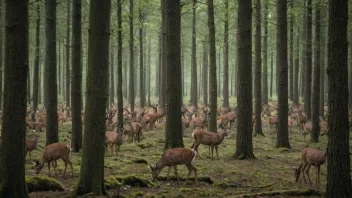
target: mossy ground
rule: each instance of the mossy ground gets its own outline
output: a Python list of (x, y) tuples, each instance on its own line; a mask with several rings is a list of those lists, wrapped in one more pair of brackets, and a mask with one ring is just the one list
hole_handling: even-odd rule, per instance
[[(325, 150), (327, 143), (327, 136), (320, 136), (320, 142), (316, 144), (309, 142), (309, 137), (304, 141), (301, 133), (295, 124), (289, 138), (292, 149), (285, 149), (275, 148), (276, 138), (276, 133), (269, 134), (268, 126), (263, 127), (265, 137), (259, 136), (253, 138), (253, 148), (256, 159), (250, 160), (235, 160), (231, 158), (235, 151), (236, 129), (232, 129), (219, 147), (219, 160), (209, 158), (208, 147), (200, 146), (199, 151), (203, 159), (197, 158), (193, 164), (198, 170), (198, 177), (211, 177), (215, 183), (200, 182), (199, 186), (194, 186), (191, 180), (185, 185), (173, 180), (168, 183), (164, 181), (158, 181), (145, 187), (138, 187), (138, 181), (133, 184), (124, 182), (124, 177), (138, 176), (147, 180), (147, 184), (151, 178), (150, 170), (145, 162), (149, 164), (155, 164), (163, 152), (164, 140), (164, 124), (158, 125), (158, 129), (154, 131), (143, 131), (144, 137), (140, 144), (124, 142), (118, 154), (113, 156), (105, 156), (105, 172), (106, 180), (112, 188), (108, 190), (111, 196), (119, 194), (123, 197), (238, 197), (249, 197), (257, 193), (277, 191), (289, 192), (294, 189), (304, 191), (311, 189), (324, 193), (326, 185), (326, 162), (321, 169), (321, 183), (316, 186), (314, 167), (309, 171), (313, 184), (304, 184), (301, 177), (300, 182), (295, 182), (293, 168), (300, 165), (300, 151), (306, 147), (313, 147)], [(81, 161), (81, 153), (72, 153), (71, 157), (74, 167), (74, 175), (73, 179), (69, 168), (66, 177), (62, 177), (64, 166), (62, 160), (58, 161), (58, 176), (54, 177), (66, 188), (64, 192), (31, 192), (29, 197), (68, 197), (75, 187), (78, 180)], [(60, 126), (60, 141), (70, 143), (70, 136), (71, 127), (68, 123)], [(38, 159), (41, 155), (45, 141), (45, 133), (41, 133), (38, 149), (32, 152), (32, 158)], [(187, 128), (184, 132), (184, 143), (186, 147), (190, 147), (192, 143), (191, 131)], [(26, 175), (36, 175), (33, 166), (27, 157)], [(187, 167), (178, 165), (178, 175), (184, 179), (187, 175)], [(273, 192), (270, 196), (279, 197), (289, 197), (294, 194), (277, 195)], [(46, 166), (39, 174), (47, 176), (48, 170)], [(161, 176), (166, 176), (167, 168), (162, 171)], [(171, 168), (170, 177), (175, 173)], [(195, 177), (192, 172), (191, 178)]]

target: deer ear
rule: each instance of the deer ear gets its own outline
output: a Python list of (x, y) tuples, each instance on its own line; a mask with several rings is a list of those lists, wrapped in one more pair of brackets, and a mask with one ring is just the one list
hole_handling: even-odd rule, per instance
[(147, 164), (148, 168), (152, 170), (154, 168), (152, 166), (148, 164), (148, 166)]

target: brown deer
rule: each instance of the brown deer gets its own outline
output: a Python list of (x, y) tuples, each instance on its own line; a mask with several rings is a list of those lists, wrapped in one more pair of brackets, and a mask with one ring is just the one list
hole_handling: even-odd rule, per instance
[[(224, 137), (228, 135), (225, 128), (222, 128), (222, 132), (218, 133), (203, 131), (199, 130), (192, 133), (192, 137), (194, 138), (194, 141), (191, 147), (193, 149), (198, 152), (198, 147), (200, 144), (207, 145), (211, 146), (211, 156), (213, 161), (213, 150), (215, 145), (216, 155), (217, 153), (217, 159), (219, 159), (218, 156), (218, 146), (224, 139)], [(199, 154), (198, 156), (201, 158), (201, 157)]]
[(307, 120), (307, 116), (300, 111), (299, 113), (298, 111), (298, 116), (297, 120), (298, 120), (299, 129), (304, 130), (304, 125), (306, 124)]
[(327, 134), (328, 130), (328, 123), (325, 121), (324, 121), (322, 117), (319, 117), (320, 122), (321, 130), (324, 131), (324, 134)]
[(128, 124), (123, 126), (124, 132), (125, 137), (126, 135), (129, 136), (129, 141), (133, 143), (133, 141), (137, 142), (137, 140), (139, 144), (140, 140), (140, 139), (142, 135), (142, 125), (138, 122), (131, 122), (127, 121)]
[(289, 115), (288, 118), (288, 125), (290, 133), (292, 134), (293, 121), (294, 121)]
[(269, 122), (270, 129), (269, 133), (271, 134), (273, 125), (277, 126), (277, 117), (275, 116), (270, 116), (268, 120)]
[(308, 177), (309, 183), (312, 183), (309, 175), (309, 171), (311, 166), (315, 166), (316, 172), (316, 184), (320, 183), (320, 166), (325, 162), (327, 154), (327, 150), (323, 151), (312, 148), (304, 148), (301, 153), (301, 163), (299, 167), (295, 169), (295, 176), (296, 182), (298, 182), (300, 175), (301, 171), (302, 172), (304, 181), (306, 183), (305, 173), (306, 173)]
[[(198, 127), (202, 130), (203, 130), (208, 119), (208, 111), (206, 109), (202, 109), (203, 113), (203, 116), (201, 117), (192, 118), (191, 123), (190, 121), (190, 125), (191, 129), (195, 129), (193, 128)], [(194, 115), (197, 115), (195, 112)]]
[(26, 156), (28, 152), (29, 155), (29, 159), (31, 162), (31, 151), (35, 150), (37, 147), (39, 136), (39, 131), (36, 131), (34, 130), (32, 131), (33, 135), (32, 139), (30, 139), (26, 138)]
[(198, 184), (197, 175), (197, 170), (192, 164), (192, 163), (195, 159), (197, 155), (197, 153), (195, 150), (187, 148), (176, 148), (172, 149), (169, 149), (165, 151), (164, 152), (159, 160), (154, 166), (150, 165), (147, 166), (151, 169), (152, 177), (152, 181), (154, 182), (158, 177), (158, 176), (164, 167), (167, 166), (169, 167), (167, 175), (167, 181), (169, 181), (169, 174), (171, 166), (173, 166), (175, 171), (175, 174), (177, 178), (178, 182), (180, 182), (177, 172), (177, 165), (186, 165), (186, 166), (188, 170), (188, 176), (184, 184), (188, 181), (189, 177), (193, 171), (195, 175), (195, 182), (196, 186)]
[(106, 140), (106, 154), (108, 154), (108, 151), (107, 146), (109, 145), (111, 149), (111, 155), (113, 155), (114, 151), (114, 145), (115, 147), (115, 152), (117, 156), (117, 151), (119, 151), (121, 146), (123, 142), (123, 128), (121, 128), (118, 133), (114, 131), (106, 131), (105, 136)]
[(71, 168), (72, 174), (73, 177), (73, 168), (72, 163), (69, 158), (69, 157), (71, 150), (70, 146), (64, 143), (60, 142), (56, 143), (50, 144), (44, 148), (43, 153), (40, 159), (41, 160), (34, 160), (33, 163), (35, 167), (36, 171), (36, 174), (40, 173), (40, 172), (44, 166), (45, 162), (46, 164), (47, 162), (49, 171), (48, 175), (50, 178), (50, 163), (54, 161), (55, 165), (53, 165), (55, 173), (55, 177), (57, 173), (56, 166), (57, 166), (56, 161), (57, 160), (61, 158), (64, 162), (65, 163), (65, 167), (63, 176), (65, 176), (67, 167), (67, 164), (69, 164)]
[(303, 131), (303, 136), (305, 141), (305, 139), (306, 135), (311, 133), (312, 129), (312, 123), (310, 122), (306, 123), (305, 123)]

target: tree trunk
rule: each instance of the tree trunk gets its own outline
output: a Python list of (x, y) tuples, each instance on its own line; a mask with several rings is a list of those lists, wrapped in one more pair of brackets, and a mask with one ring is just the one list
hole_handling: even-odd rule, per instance
[(244, 0), (238, 0), (238, 16), (237, 20), (238, 24), (238, 41), (237, 48), (238, 70), (238, 84), (237, 111), (237, 115), (242, 115), (238, 117), (237, 125), (236, 144), (236, 149), (235, 153), (233, 157), (236, 159), (254, 159), (255, 157), (253, 153), (252, 136), (253, 127), (252, 126), (252, 25), (252, 1)]
[(303, 99), (305, 103), (304, 97), (305, 93), (303, 92), (305, 91), (304, 88), (306, 86), (302, 84), (306, 82), (305, 78), (306, 80), (306, 50), (307, 44), (306, 46), (307, 38), (307, 4), (307, 0), (304, 0), (303, 13), (303, 18), (302, 39), (302, 46), (303, 50), (302, 51), (302, 65), (301, 74), (302, 78), (301, 79), (300, 94), (303, 98)]
[(81, 116), (82, 104), (82, 61), (82, 30), (81, 26), (82, 0), (73, 0), (72, 21), (72, 85), (71, 83), (72, 89), (71, 95), (72, 103), (72, 139), (71, 144), (73, 152), (79, 152), (82, 146), (82, 120)]
[(70, 92), (70, 24), (71, 18), (70, 14), (71, 10), (71, 0), (66, 0), (67, 2), (67, 17), (66, 42), (66, 80), (65, 78), (66, 84), (66, 100), (65, 100), (67, 108), (68, 107), (70, 107), (70, 97), (71, 93)]
[[(83, 145), (82, 160), (79, 179), (75, 194), (81, 196), (92, 192), (94, 196), (108, 195), (104, 183), (104, 164), (105, 142), (105, 120), (106, 102), (108, 99), (108, 91), (109, 87), (108, 83), (109, 57), (110, 16), (111, 0), (91, 0), (90, 2), (89, 25), (90, 29), (89, 33), (88, 60), (87, 87), (87, 92), (84, 123), (85, 123)], [(94, 159), (94, 163), (92, 163), (92, 159)]]
[(305, 67), (306, 71), (306, 75), (304, 87), (305, 87), (304, 108), (304, 110), (307, 116), (307, 119), (310, 120), (311, 118), (311, 101), (312, 77), (312, 0), (308, 0), (307, 3), (307, 29), (306, 50), (306, 63)]
[(261, 49), (261, 5), (260, 0), (256, 0), (255, 7), (255, 31), (256, 29), (255, 38), (255, 120), (256, 118), (255, 125), (255, 129), (254, 136), (258, 135), (264, 135), (262, 130), (261, 111), (262, 111), (261, 106), (262, 101), (261, 90), (262, 92), (261, 85), (261, 70), (262, 72), (261, 63)]
[[(56, 0), (46, 0), (45, 3), (46, 7), (45, 12), (45, 16), (46, 21), (45, 26), (45, 39), (46, 48), (45, 61), (44, 86), (45, 84), (44, 90), (47, 104), (46, 105), (46, 145), (58, 142), (59, 141), (58, 132), (58, 118), (57, 111), (58, 101), (57, 93), (56, 57), (56, 4), (57, 6)], [(68, 94), (66, 91), (66, 95)]]
[(228, 67), (229, 67), (228, 60), (229, 49), (228, 44), (228, 4), (228, 0), (225, 0), (225, 12), (224, 31), (224, 55), (224, 68), (223, 91), (223, 107), (229, 107), (229, 77), (228, 72), (229, 74)]
[(203, 95), (203, 101), (204, 105), (208, 106), (208, 52), (207, 48), (208, 44), (206, 40), (205, 40), (203, 44), (203, 90), (204, 88)]
[(150, 78), (151, 80), (151, 52), (150, 54), (151, 50), (151, 38), (149, 35), (148, 54), (148, 65), (147, 63), (148, 67), (148, 87), (147, 85), (148, 89), (148, 102), (149, 106), (151, 104), (150, 101), (151, 91), (150, 86), (151, 82)]
[(171, 148), (184, 147), (182, 135), (181, 112), (180, 110), (181, 106), (181, 63), (181, 46), (180, 31), (181, 27), (180, 4), (180, 0), (176, 0), (172, 1), (165, 1), (166, 33), (167, 40), (166, 47), (167, 51), (166, 55), (168, 67), (168, 72), (167, 81), (168, 79), (167, 88), (167, 110), (166, 117), (165, 136), (166, 140), (165, 143), (164, 150)]
[(161, 33), (159, 33), (158, 38), (158, 54), (157, 58), (158, 62), (157, 60), (158, 63), (155, 68), (156, 68), (155, 75), (155, 92), (154, 96), (157, 97), (159, 97), (160, 85), (159, 81), (160, 79), (160, 74), (159, 70), (160, 72), (161, 62)]
[(192, 59), (191, 64), (192, 62), (191, 71), (191, 80), (190, 99), (190, 103), (197, 108), (197, 100), (198, 96), (197, 83), (198, 79), (197, 78), (197, 63), (196, 59), (197, 55), (196, 50), (196, 0), (193, 0), (193, 6), (192, 11), (193, 9), (192, 20), (192, 56), (191, 54)]
[[(3, 28), (4, 27), (0, 26), (0, 110), (2, 110), (2, 106), (3, 90), (3, 58)], [(2, 15), (3, 7), (3, 0), (0, 0), (0, 24), (3, 24), (3, 19)]]
[(129, 13), (129, 22), (130, 30), (129, 34), (130, 38), (129, 45), (130, 54), (129, 77), (129, 100), (131, 111), (132, 112), (134, 112), (135, 98), (135, 94), (134, 75), (135, 75), (134, 70), (134, 36), (133, 17), (134, 9), (133, 4), (134, 0), (130, 0)]
[(289, 140), (288, 135), (288, 85), (287, 51), (287, 0), (283, 0), (281, 1), (277, 1), (276, 5), (277, 11), (277, 59), (276, 63), (279, 68), (278, 93), (278, 112), (277, 133), (277, 138), (276, 147), (283, 147), (290, 148)]
[[(123, 84), (122, 79), (122, 28), (123, 30), (122, 21), (122, 4), (121, 0), (117, 0), (117, 7), (118, 5), (117, 12), (117, 28), (118, 26), (117, 33), (118, 39), (117, 47), (118, 45), (117, 60), (117, 94), (118, 116), (118, 129), (121, 129), (123, 126), (123, 101), (122, 88)], [(125, 84), (127, 84), (127, 82), (125, 79)], [(127, 71), (123, 72), (127, 74)]]
[(294, 104), (299, 105), (299, 41), (299, 26), (297, 30), (296, 45), (296, 51), (294, 63), (295, 64), (294, 73), (294, 85), (293, 102)]
[(110, 48), (111, 52), (110, 53), (111, 59), (110, 76), (110, 91), (109, 95), (110, 99), (110, 105), (113, 105), (114, 103), (114, 97), (115, 93), (114, 95), (115, 88), (114, 85), (115, 87), (114, 74), (114, 55), (113, 44), (113, 40), (111, 36), (111, 42), (112, 40)]
[(30, 103), (31, 101), (31, 89), (30, 91), (31, 85), (30, 86), (31, 82), (30, 84), (31, 79), (31, 75), (30, 73), (32, 69), (31, 70), (30, 65), (28, 65), (29, 69), (28, 67), (29, 70), (27, 74), (27, 82), (28, 80), (27, 85), (27, 102)]
[(270, 76), (271, 74), (270, 80), (271, 78), (270, 83), (270, 98), (272, 98), (273, 94), (273, 75), (274, 71), (273, 66), (274, 65), (273, 60), (273, 50), (271, 50), (271, 72)]
[(166, 104), (166, 95), (167, 79), (166, 77), (167, 73), (166, 47), (166, 26), (165, 19), (166, 21), (165, 12), (165, 6), (166, 0), (161, 0), (161, 14), (162, 18), (161, 33), (161, 52), (160, 56), (161, 56), (160, 75), (160, 86), (159, 99), (159, 103), (162, 107), (163, 106)]
[(263, 48), (263, 104), (268, 104), (268, 12), (268, 1), (264, 1), (264, 16), (263, 20), (264, 26)]
[(294, 69), (294, 64), (293, 59), (294, 61), (293, 54), (293, 34), (294, 16), (294, 0), (290, 0), (290, 21), (290, 46), (289, 65), (290, 69), (289, 67), (289, 99), (292, 100), (293, 100), (294, 84), (294, 80), (293, 82), (294, 77), (294, 73), (293, 75)]
[(39, 60), (39, 67), (38, 82), (38, 87), (39, 85), (38, 90), (39, 88), (38, 93), (38, 104), (41, 104), (42, 102), (42, 89), (43, 91), (42, 82), (42, 72), (43, 74), (41, 65), (40, 60), (39, 58)]
[(350, 170), (349, 136), (348, 111), (348, 100), (346, 100), (348, 96), (347, 63), (348, 46), (347, 35), (348, 9), (348, 1), (346, 0), (337, 1), (329, 0), (329, 19), (328, 34), (329, 38), (328, 45), (328, 70), (327, 68), (329, 86), (328, 103), (329, 115), (328, 126), (329, 130), (328, 141), (327, 168), (327, 180), (326, 197), (352, 197)]
[(58, 95), (61, 96), (61, 42), (62, 41), (58, 40)]
[[(36, 112), (38, 107), (38, 101), (39, 83), (39, 64), (40, 46), (40, 8), (38, 3), (36, 7), (37, 12), (36, 25), (36, 41), (34, 66), (33, 85), (33, 111)], [(35, 121), (35, 114), (32, 114), (32, 120)], [(1, 47), (1, 43), (0, 45)]]
[(320, 84), (320, 34), (320, 3), (317, 2), (315, 8), (315, 48), (314, 73), (313, 87), (312, 104), (312, 125), (311, 142), (319, 142), (320, 128), (319, 114), (319, 110)]
[(8, 0), (5, 2), (6, 10), (6, 36), (5, 49), (4, 80), (4, 102), (2, 126), (2, 141), (0, 151), (1, 151), (0, 188), (0, 197), (28, 197), (28, 193), (25, 178), (25, 136), (26, 124), (27, 86), (28, 64), (28, 1), (18, 0)]
[(220, 97), (221, 95), (221, 47), (219, 47), (218, 56), (218, 61), (219, 59), (218, 64), (218, 68), (217, 66), (218, 70), (218, 75), (216, 76), (220, 77), (218, 79), (217, 87), (218, 86), (217, 90), (218, 88), (217, 96)]
[(209, 92), (210, 114), (208, 126), (208, 131), (215, 132), (217, 131), (216, 121), (217, 111), (217, 86), (216, 65), (216, 54), (215, 39), (215, 35), (214, 14), (214, 9), (213, 0), (207, 0), (208, 6), (208, 17), (209, 39), (209, 56), (210, 60), (209, 79), (209, 88), (210, 86)]
[[(326, 52), (325, 35), (326, 35), (324, 30), (323, 29), (321, 36), (320, 47), (321, 45), (321, 56), (322, 58), (320, 59), (321, 63), (320, 66), (321, 70), (320, 75), (320, 98), (319, 115), (322, 117), (324, 117), (324, 106), (325, 100), (324, 102), (325, 94), (325, 87), (324, 89), (325, 81), (324, 83), (325, 75), (325, 59), (326, 55), (325, 50)], [(323, 26), (322, 28), (324, 29)]]
[(144, 17), (141, 8), (139, 8), (139, 21), (140, 25), (139, 30), (140, 51), (140, 57), (139, 55), (140, 61), (140, 106), (143, 108), (145, 105), (145, 84), (144, 75), (143, 54), (144, 56), (143, 49), (143, 23)]

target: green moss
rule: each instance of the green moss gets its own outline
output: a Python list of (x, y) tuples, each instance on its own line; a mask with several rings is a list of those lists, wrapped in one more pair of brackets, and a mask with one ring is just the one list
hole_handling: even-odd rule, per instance
[(56, 180), (55, 179), (44, 176), (26, 176), (26, 180), (27, 186), (29, 192), (44, 191), (64, 191), (64, 188), (62, 184)]
[(140, 177), (136, 175), (128, 175), (123, 178), (123, 184), (125, 185), (129, 185), (135, 187), (154, 187), (155, 185), (154, 183), (150, 181), (143, 177)]
[(148, 164), (146, 160), (141, 158), (137, 158), (137, 159), (132, 160), (133, 163), (142, 164)]
[(115, 177), (111, 176), (106, 178), (105, 177), (104, 182), (107, 190), (108, 189), (116, 188), (122, 185), (120, 184), (122, 183), (118, 182), (118, 181)]
[(182, 192), (186, 193), (191, 192), (192, 192), (196, 189), (192, 188), (180, 188), (179, 191)]
[(139, 143), (136, 145), (142, 149), (144, 149), (149, 148), (155, 146), (151, 143)]
[(216, 187), (224, 189), (228, 188), (231, 186), (226, 182), (220, 182), (218, 183), (214, 183), (213, 186)]
[(133, 190), (130, 195), (132, 196), (130, 197), (140, 197), (144, 196), (144, 192), (140, 190), (136, 189), (133, 189)]

